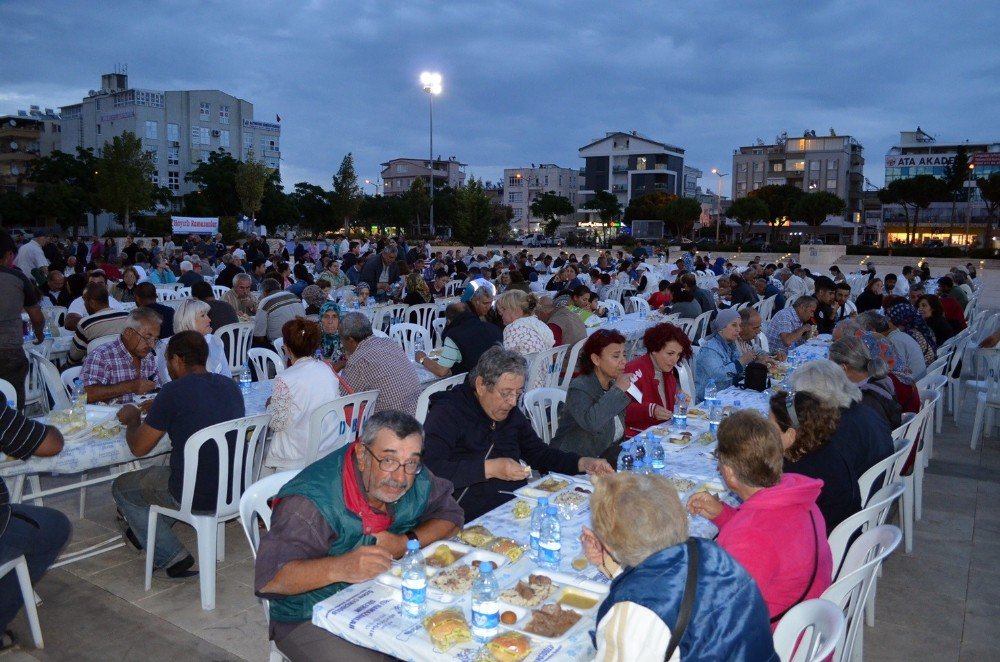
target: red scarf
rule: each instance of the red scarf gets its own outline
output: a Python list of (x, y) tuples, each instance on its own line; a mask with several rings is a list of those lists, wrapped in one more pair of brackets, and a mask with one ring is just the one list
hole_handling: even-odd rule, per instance
[(361, 447), (359, 443), (353, 443), (349, 449), (344, 461), (342, 479), (345, 504), (348, 510), (361, 518), (364, 535), (372, 535), (387, 530), (392, 522), (392, 518), (387, 514), (376, 511), (369, 503), (358, 481), (355, 466), (356, 450)]

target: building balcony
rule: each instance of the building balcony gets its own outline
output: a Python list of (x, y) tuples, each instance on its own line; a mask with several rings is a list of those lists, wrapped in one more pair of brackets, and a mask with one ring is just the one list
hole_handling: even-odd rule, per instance
[(16, 139), (37, 141), (41, 135), (41, 132), (35, 128), (21, 127), (12, 127), (8, 126), (0, 127), (0, 140), (7, 140)]
[(627, 192), (627, 186), (623, 185), (616, 184), (612, 186), (612, 192), (617, 193), (622, 193)]
[(613, 166), (612, 171), (615, 174), (625, 174), (629, 171), (628, 170), (627, 166)]
[(579, 176), (585, 176), (586, 174), (586, 168), (584, 167), (582, 167), (578, 169), (578, 172)]

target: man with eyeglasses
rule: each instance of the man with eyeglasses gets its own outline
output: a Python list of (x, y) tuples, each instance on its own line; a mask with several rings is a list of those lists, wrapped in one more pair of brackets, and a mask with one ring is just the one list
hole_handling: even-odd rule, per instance
[(157, 374), (154, 348), (159, 336), (162, 319), (155, 311), (145, 308), (137, 308), (130, 313), (124, 329), (118, 338), (95, 349), (87, 354), (80, 377), (90, 403), (117, 400), (130, 403), (136, 395), (143, 395), (161, 386)]
[(270, 529), (262, 538), (255, 565), (255, 591), (259, 597), (270, 600), (270, 637), (281, 652), (291, 660), (386, 660), (393, 659), (342, 639), (311, 623), (313, 605), (354, 583), (365, 582), (390, 569), (392, 559), (402, 557), (408, 540), (417, 540), (422, 547), (455, 534), (464, 521), (461, 509), (452, 497), (453, 483), (436, 476), (423, 467), (423, 431), (419, 422), (407, 413), (389, 410), (374, 414), (362, 430), (359, 442), (343, 447), (305, 468), (279, 491)]

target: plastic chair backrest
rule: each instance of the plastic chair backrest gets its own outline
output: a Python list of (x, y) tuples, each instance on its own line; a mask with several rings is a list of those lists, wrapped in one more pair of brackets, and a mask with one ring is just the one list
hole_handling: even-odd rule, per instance
[(52, 320), (57, 327), (63, 327), (68, 308), (63, 306), (53, 306), (44, 310), (47, 317)]
[(461, 280), (451, 280), (445, 284), (445, 297), (451, 297), (455, 296), (458, 288), (462, 285), (463, 281)]
[(689, 337), (694, 343), (708, 335), (710, 321), (713, 310), (702, 312), (695, 320), (695, 324), (694, 337), (692, 338), (689, 332)]
[(758, 334), (757, 339), (763, 352), (768, 353), (769, 351), (769, 343), (766, 334), (762, 331)]
[(696, 390), (694, 380), (694, 368), (691, 359), (683, 359), (677, 363), (676, 367), (678, 371), (681, 390), (693, 399), (695, 396)]
[[(378, 391), (365, 391), (339, 397), (315, 409), (310, 416), (309, 433), (302, 466), (307, 466), (337, 449), (358, 439), (365, 424), (374, 412)], [(332, 420), (326, 421), (328, 416), (332, 416)]]
[(440, 311), (439, 305), (435, 303), (428, 303), (408, 306), (402, 321), (413, 323), (423, 327), (430, 333), (432, 332), (432, 322), (437, 318)]
[(673, 324), (685, 332), (691, 342), (695, 342), (697, 338), (697, 333), (698, 323), (696, 319), (684, 318), (680, 318), (673, 322)]
[(18, 409), (22, 405), (18, 401), (17, 396), (17, 392), (14, 386), (8, 381), (4, 379), (0, 379), (0, 392), (4, 395), (5, 399), (4, 404), (11, 402), (15, 403), (13, 408)]
[[(70, 398), (62, 381), (58, 368), (50, 361), (41, 354), (32, 350), (29, 354), (30, 367), (29, 376), (29, 383), (33, 376), (38, 381), (39, 391), (46, 395), (45, 400), (46, 410), (48, 410), (48, 396), (53, 400), (52, 409), (59, 410), (69, 408), (71, 404)], [(26, 400), (30, 400), (27, 389), (26, 392)]]
[(886, 458), (878, 462), (867, 470), (858, 480), (860, 491), (862, 507), (866, 507), (873, 496), (873, 490), (881, 489), (881, 487), (895, 481), (892, 477), (893, 470), (902, 457), (909, 451), (909, 446), (905, 444), (905, 448), (896, 450)]
[(447, 322), (447, 319), (443, 317), (434, 318), (431, 323), (434, 339), (434, 348), (442, 348), (444, 344), (443, 332)]
[(284, 341), (283, 342), (283, 338), (278, 338), (271, 342), (274, 348), (275, 352), (279, 357), (284, 355), (282, 350)]
[(546, 387), (555, 388), (559, 386), (566, 355), (570, 348), (569, 344), (555, 347), (528, 355), (528, 374), (525, 383), (529, 389), (533, 387), (537, 388)]
[(67, 394), (72, 394), (74, 386), (74, 380), (79, 377), (82, 371), (82, 366), (76, 366), (69, 368), (60, 374), (60, 381)]
[(864, 623), (864, 611), (874, 575), (882, 561), (880, 557), (841, 578), (824, 591), (821, 598), (832, 602), (840, 607), (845, 619), (845, 636), (836, 648), (833, 659), (845, 662), (852, 660), (854, 646), (859, 632)]
[(621, 316), (625, 315), (625, 310), (620, 302), (610, 298), (600, 301), (600, 305), (606, 309), (609, 315), (614, 314)]
[(840, 522), (830, 533), (828, 537), (833, 561), (833, 576), (834, 580), (848, 572), (852, 572), (857, 567), (842, 568), (850, 542), (856, 535), (877, 527), (884, 521), (893, 502), (901, 496), (905, 490), (905, 486), (901, 481), (885, 486), (870, 500), (871, 504)]
[(258, 525), (258, 518), (263, 522), (265, 530), (270, 530), (272, 509), (269, 503), (270, 499), (276, 495), (285, 484), (299, 473), (299, 469), (280, 472), (264, 477), (247, 487), (240, 499), (239, 510), (242, 527), (250, 545), (254, 559), (256, 556), (260, 541), (260, 533)]
[(234, 323), (223, 326), (213, 333), (223, 342), (230, 369), (233, 375), (238, 375), (244, 362), (248, 361), (248, 354), (251, 343), (254, 323)]
[(628, 312), (639, 312), (641, 311), (650, 312), (651, 308), (647, 300), (640, 296), (631, 296), (627, 298), (628, 306)]
[[(261, 463), (264, 444), (260, 443), (265, 435), (271, 418), (269, 413), (235, 419), (207, 427), (190, 436), (184, 447), (184, 472), (182, 492), (177, 511), (191, 515), (195, 484), (198, 472), (200, 450), (203, 446), (212, 445), (218, 450), (218, 486), (215, 515), (220, 518), (236, 514), (240, 499), (245, 488), (254, 482)], [(232, 436), (232, 450), (228, 441)]]
[(285, 362), (279, 355), (270, 349), (257, 347), (249, 349), (248, 354), (248, 360), (259, 381), (265, 381), (273, 378), (285, 370)]
[(565, 402), (567, 391), (560, 388), (545, 387), (531, 390), (524, 394), (523, 404), (529, 418), (536, 433), (546, 444), (550, 443), (558, 429), (559, 410)]
[(423, 326), (406, 322), (401, 322), (389, 326), (389, 337), (401, 344), (406, 354), (412, 356), (415, 351), (417, 339), (421, 339), (423, 343), (423, 351), (427, 352), (433, 347), (429, 330)]
[(567, 390), (580, 361), (580, 355), (582, 348), (588, 338), (585, 337), (575, 343), (570, 350), (559, 381), (559, 389)]
[(846, 630), (846, 620), (841, 609), (834, 603), (820, 598), (804, 601), (794, 606), (784, 615), (773, 633), (774, 646), (781, 662), (819, 662), (829, 656), (844, 637)]
[(87, 345), (87, 353), (89, 354), (99, 347), (106, 344), (113, 342), (119, 338), (120, 334), (110, 334), (108, 335), (100, 336), (89, 341)]
[(433, 382), (424, 388), (418, 397), (415, 414), (415, 417), (422, 425), (425, 421), (429, 406), (430, 397), (435, 393), (450, 390), (464, 382), (468, 373), (460, 373), (460, 374), (449, 377)]
[(172, 289), (162, 288), (157, 288), (156, 294), (157, 302), (162, 303), (174, 300), (178, 298), (176, 291)]
[(922, 394), (933, 391), (942, 391), (948, 382), (948, 378), (945, 374), (928, 375), (927, 375), (916, 382), (918, 392)]
[(901, 530), (897, 526), (886, 524), (881, 524), (870, 528), (855, 539), (846, 553), (841, 570), (841, 576), (846, 576), (878, 557), (885, 558), (897, 548), (902, 538)]
[(392, 326), (406, 321), (405, 313), (408, 306), (404, 304), (383, 305), (374, 312), (372, 327), (387, 333)]
[(212, 288), (213, 294), (216, 299), (220, 299), (224, 296), (226, 292), (230, 291), (231, 288), (225, 286), (212, 284)]
[(987, 401), (991, 403), (1000, 403), (1000, 352), (992, 352), (988, 354), (979, 354), (984, 358), (985, 366), (985, 370), (981, 372), (977, 370), (976, 375), (986, 380), (986, 391)]

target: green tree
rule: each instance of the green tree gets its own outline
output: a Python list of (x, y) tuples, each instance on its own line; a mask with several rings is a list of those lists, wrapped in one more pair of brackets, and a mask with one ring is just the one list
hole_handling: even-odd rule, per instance
[(208, 161), (201, 161), (198, 166), (185, 176), (186, 181), (194, 183), (200, 192), (201, 200), (196, 201), (199, 209), (207, 209), (208, 213), (203, 212), (196, 215), (225, 216), (235, 216), (240, 211), (240, 201), (236, 191), (236, 175), (240, 162), (230, 154), (221, 149), (209, 153)]
[[(513, 208), (507, 205), (491, 204), (491, 212), (490, 233), (494, 238), (502, 243), (508, 240), (512, 233), (511, 223), (514, 213)], [(551, 221), (558, 226), (559, 220), (558, 218)]]
[(770, 211), (767, 204), (762, 200), (756, 197), (750, 197), (745, 197), (736, 199), (725, 213), (726, 217), (736, 220), (741, 226), (741, 233), (744, 238), (748, 234), (754, 222), (767, 220), (769, 216)]
[(294, 190), (290, 195), (290, 200), (297, 210), (303, 225), (314, 232), (334, 229), (337, 224), (330, 198), (330, 193), (321, 187), (305, 182), (295, 184)]
[(464, 244), (474, 245), (483, 245), (489, 236), (492, 213), (490, 200), (485, 193), (481, 181), (471, 176), (466, 185), (458, 189), (456, 196), (457, 207), (454, 222), (454, 232), (455, 238)]
[(430, 207), (430, 198), (427, 185), (423, 179), (419, 176), (414, 179), (410, 188), (406, 195), (406, 199), (410, 209), (415, 226), (414, 231), (414, 235), (420, 235), (422, 231), (421, 223), (423, 219), (429, 219)]
[(240, 211), (256, 223), (256, 214), (260, 211), (267, 184), (270, 178), (272, 169), (265, 165), (263, 161), (256, 159), (252, 150), (250, 150), (246, 161), (239, 163), (235, 177), (235, 185), (237, 196), (240, 202)]
[(103, 211), (95, 180), (100, 164), (91, 149), (78, 148), (75, 156), (58, 150), (35, 161), (28, 178), (37, 185), (33, 194), (28, 196), (42, 203), (42, 209), (32, 209), (31, 213), (54, 217), (61, 227), (76, 229), (85, 214), (90, 213), (96, 216)]
[(127, 229), (131, 213), (147, 209), (153, 206), (158, 193), (157, 187), (150, 180), (155, 170), (151, 154), (143, 149), (142, 141), (133, 133), (127, 131), (105, 144), (98, 166), (97, 188), (102, 206), (117, 215), (122, 226)]
[(990, 247), (993, 223), (1000, 209), (1000, 172), (994, 172), (988, 178), (982, 177), (976, 179), (976, 183), (982, 197), (987, 206), (988, 215), (987, 219), (987, 223), (983, 237), (983, 244), (984, 248)]
[(932, 175), (918, 175), (914, 177), (894, 180), (878, 192), (878, 197), (883, 204), (898, 204), (903, 208), (905, 223), (906, 243), (911, 243), (916, 232), (920, 210), (929, 208), (931, 202), (941, 201), (947, 198), (947, 186), (945, 182)]
[(548, 191), (535, 199), (530, 206), (530, 212), (532, 216), (543, 219), (544, 232), (548, 236), (553, 236), (561, 223), (561, 217), (572, 214), (575, 210), (569, 199), (564, 196), (557, 195), (554, 191)]
[(842, 214), (846, 206), (845, 202), (839, 197), (823, 190), (803, 195), (794, 204), (791, 215), (793, 219), (803, 221), (814, 228), (821, 225), (828, 215), (837, 215)]
[(301, 215), (292, 201), (290, 196), (284, 193), (281, 183), (279, 171), (276, 169), (272, 169), (264, 191), (260, 211), (257, 217), (257, 221), (270, 228), (275, 228), (284, 224), (293, 225), (301, 222)]
[(617, 220), (622, 215), (622, 206), (615, 195), (605, 190), (598, 190), (592, 199), (585, 203), (584, 208), (597, 211), (602, 222), (605, 226), (604, 231), (604, 240), (606, 244), (609, 239), (611, 224)]
[(762, 200), (768, 207), (768, 214), (765, 220), (770, 228), (769, 232), (772, 236), (768, 239), (773, 242), (773, 235), (775, 230), (788, 222), (793, 213), (796, 204), (806, 194), (802, 189), (794, 185), (784, 184), (786, 185), (768, 185), (749, 192), (747, 197), (752, 197)]
[(702, 209), (700, 203), (693, 198), (679, 197), (668, 203), (666, 210), (666, 221), (676, 237), (690, 235), (696, 221), (701, 217)]
[(358, 184), (352, 153), (348, 153), (343, 159), (337, 174), (333, 178), (333, 194), (331, 199), (338, 218), (342, 219), (345, 231), (349, 231), (351, 221), (357, 217), (363, 195), (362, 191)]
[(969, 170), (970, 160), (968, 152), (964, 145), (960, 145), (956, 150), (955, 160), (944, 168), (943, 179), (946, 184), (947, 193), (952, 203), (949, 224), (951, 230), (954, 226), (957, 203), (971, 193), (966, 191), (966, 183), (970, 174)]

